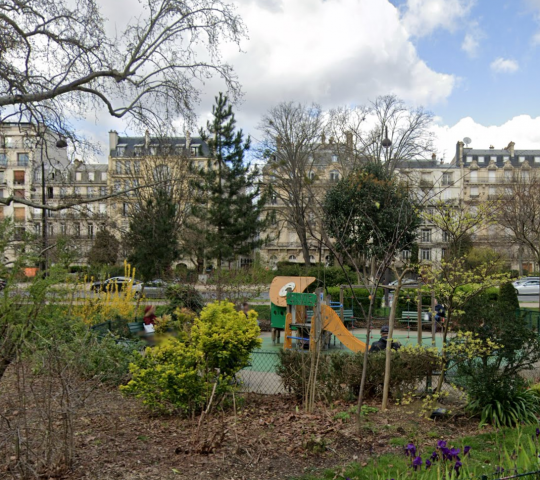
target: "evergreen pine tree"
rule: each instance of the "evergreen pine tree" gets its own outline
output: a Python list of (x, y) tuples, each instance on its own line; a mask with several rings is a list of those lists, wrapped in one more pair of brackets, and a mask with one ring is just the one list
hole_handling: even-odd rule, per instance
[(258, 234), (266, 227), (267, 221), (262, 215), (266, 199), (257, 184), (258, 171), (252, 167), (246, 159), (246, 153), (250, 147), (250, 138), (244, 141), (243, 130), (236, 130), (234, 114), (226, 96), (220, 93), (213, 108), (213, 119), (207, 123), (207, 131), (201, 131), (201, 137), (208, 143), (210, 154), (206, 168), (199, 170), (194, 177), (193, 185), (197, 198), (192, 208), (193, 218), (189, 227), (199, 234), (200, 242), (205, 247), (205, 258), (217, 261), (217, 269), (221, 268), (222, 262), (232, 261), (239, 255), (249, 255), (264, 242)]
[(127, 246), (131, 253), (128, 258), (130, 262), (136, 269), (137, 274), (146, 280), (166, 275), (170, 269), (172, 264), (179, 256), (178, 235), (175, 221), (177, 208), (167, 190), (159, 187), (155, 192), (153, 197), (146, 199), (142, 206), (131, 216), (129, 230), (127, 237)]
[(106, 265), (110, 266), (115, 264), (117, 262), (119, 250), (119, 241), (106, 229), (101, 229), (96, 234), (95, 240), (88, 254), (88, 262), (92, 265)]

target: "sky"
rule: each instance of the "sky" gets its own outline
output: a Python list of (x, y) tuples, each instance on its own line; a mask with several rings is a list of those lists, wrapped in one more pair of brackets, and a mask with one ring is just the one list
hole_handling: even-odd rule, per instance
[[(257, 141), (260, 136), (257, 127), (261, 117), (268, 109), (282, 101), (317, 102), (325, 109), (345, 105), (364, 105), (379, 95), (394, 93), (412, 106), (422, 106), (433, 113), (438, 158), (451, 161), (457, 141), (469, 136), (474, 148), (503, 147), (513, 140), (518, 148), (540, 148), (540, 0), (235, 0), (237, 10), (249, 30), (249, 38), (242, 42), (240, 51), (236, 45), (222, 45), (223, 59), (233, 66), (243, 88), (243, 100), (235, 107), (238, 124)], [(99, 1), (110, 28), (120, 28), (129, 18), (125, 12), (140, 12), (134, 0)], [(97, 118), (80, 125), (88, 134), (102, 143), (104, 154), (100, 161), (106, 161), (108, 130), (113, 127), (120, 132), (125, 131), (125, 125), (100, 114)], [(216, 78), (202, 86), (203, 96), (197, 112), (200, 125), (205, 125), (214, 97), (225, 86)]]

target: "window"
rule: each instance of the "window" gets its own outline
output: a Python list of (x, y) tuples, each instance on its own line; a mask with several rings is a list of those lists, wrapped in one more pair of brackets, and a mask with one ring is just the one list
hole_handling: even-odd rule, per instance
[(88, 238), (93, 239), (94, 237), (94, 225), (90, 223), (89, 223), (87, 227)]
[(82, 181), (82, 172), (76, 172), (76, 181)]
[(122, 205), (122, 216), (127, 217), (129, 212), (129, 204), (124, 202)]
[(476, 170), (472, 170), (469, 175), (469, 179), (471, 183), (476, 183), (478, 180), (478, 173)]
[(49, 237), (53, 237), (54, 235), (54, 225), (52, 224), (48, 224), (48, 233)]
[(93, 172), (88, 172), (88, 180), (89, 182), (93, 182), (95, 178), (95, 173)]
[(540, 156), (535, 156), (534, 159), (534, 163), (540, 163)]
[(36, 235), (41, 235), (41, 223), (38, 223), (34, 224), (34, 231)]
[(315, 256), (313, 255), (309, 255), (309, 258), (311, 263), (315, 263)]
[(442, 238), (443, 242), (449, 242), (450, 240), (450, 236), (449, 232), (445, 231), (443, 231), (442, 234)]
[(491, 160), (494, 162), (497, 162), (497, 156), (491, 156)]
[(197, 156), (198, 152), (198, 146), (192, 146), (190, 152), (191, 152), (191, 156)]
[(478, 156), (478, 161), (476, 162), (480, 163), (484, 163), (485, 159), (485, 157), (483, 156)]
[(159, 165), (154, 169), (154, 174), (156, 179), (168, 179), (169, 177), (169, 169), (167, 165)]
[(136, 162), (133, 162), (134, 173), (138, 175), (140, 172), (140, 162), (138, 161), (134, 161)]
[(288, 258), (288, 260), (292, 262), (296, 261), (296, 256), (294, 255), (290, 255)]
[(448, 186), (453, 184), (452, 179), (452, 173), (443, 173), (442, 178), (442, 185), (444, 186)]
[(67, 234), (67, 227), (65, 223), (61, 223), (60, 226), (60, 233), (62, 236), (66, 236)]
[(105, 203), (99, 203), (98, 210), (99, 214), (105, 215), (106, 214), (106, 210), (107, 206)]
[(116, 165), (115, 173), (117, 174), (121, 174), (122, 172), (122, 163), (120, 161), (116, 161)]
[(122, 146), (118, 145), (117, 148), (117, 154), (119, 157), (123, 157), (125, 154), (126, 150), (125, 146)]
[(431, 259), (431, 249), (420, 249), (420, 256), (421, 260), (426, 261), (430, 261)]
[(124, 164), (124, 174), (128, 175), (129, 174), (131, 173), (131, 163), (129, 161), (125, 161)]
[(104, 186), (100, 187), (100, 196), (106, 196), (107, 194), (107, 187), (102, 187)]
[(526, 182), (529, 181), (530, 175), (529, 176), (529, 171), (522, 171), (522, 180)]
[(114, 186), (113, 188), (115, 193), (120, 192), (121, 188), (121, 183), (120, 181), (116, 181), (114, 182)]
[(489, 170), (488, 173), (488, 177), (489, 183), (495, 183), (496, 181), (496, 171), (494, 170)]
[(330, 172), (330, 179), (332, 182), (336, 182), (339, 181), (339, 172), (335, 170), (334, 170)]
[(106, 181), (107, 179), (107, 172), (102, 172), (101, 175), (101, 179), (102, 181)]
[(0, 153), (0, 166), (7, 166), (7, 154), (4, 153)]
[(25, 171), (15, 171), (13, 172), (14, 176), (14, 185), (24, 185), (25, 183)]
[(29, 154), (27, 153), (18, 153), (17, 156), (17, 165), (19, 166), (23, 166), (25, 167), (29, 165)]
[(277, 205), (278, 201), (276, 193), (273, 192), (270, 197), (270, 204), (273, 205)]
[(525, 161), (526, 157), (524, 156), (519, 156), (519, 162), (522, 163)]
[(509, 161), (510, 157), (508, 156), (503, 156), (503, 160), (504, 162)]
[(489, 197), (493, 199), (494, 198), (496, 197), (496, 187), (490, 185), (488, 193)]
[(76, 196), (80, 196), (81, 194), (81, 187), (74, 187), (74, 195)]
[(50, 186), (48, 187), (47, 188), (47, 198), (49, 199), (53, 199), (54, 197), (54, 188)]
[(11, 148), (14, 146), (14, 142), (12, 137), (7, 136), (5, 137), (4, 138), (4, 144), (6, 148)]
[(473, 197), (478, 197), (479, 195), (479, 193), (478, 186), (471, 186), (470, 191), (470, 196)]
[(472, 156), (467, 156), (466, 159), (466, 163), (468, 163), (472, 162), (473, 158)]
[(15, 207), (13, 208), (14, 216), (14, 220), (18, 222), (23, 221), (25, 221), (26, 217), (26, 211), (25, 207)]
[(403, 250), (401, 253), (401, 257), (403, 261), (407, 261), (410, 260), (411, 256), (411, 251), (409, 250)]
[(79, 238), (81, 234), (81, 228), (80, 223), (74, 223), (73, 226), (74, 236), (77, 238)]
[(96, 192), (94, 187), (89, 187), (91, 186), (87, 187), (87, 191), (88, 197), (94, 197)]
[(445, 258), (447, 253), (447, 249), (446, 248), (442, 248), (441, 251), (441, 258), (445, 259), (443, 258)]
[(272, 268), (276, 267), (278, 262), (277, 256), (276, 255), (272, 255), (269, 260), (269, 263)]
[(512, 170), (505, 170), (504, 173), (504, 177), (505, 181), (512, 181), (512, 175), (513, 177)]
[(143, 152), (143, 145), (135, 145), (134, 150), (134, 155), (137, 156), (142, 156)]
[(24, 240), (25, 235), (26, 233), (26, 229), (23, 227), (15, 227), (14, 232), (14, 234), (15, 240), (20, 241)]
[(315, 179), (315, 172), (311, 171), (308, 174), (308, 176), (309, 180), (314, 181)]
[(421, 232), (421, 241), (424, 243), (430, 243), (431, 241), (431, 230), (429, 229), (422, 229)]
[(332, 158), (331, 156), (332, 163), (336, 163), (338, 159), (337, 155), (332, 155)]

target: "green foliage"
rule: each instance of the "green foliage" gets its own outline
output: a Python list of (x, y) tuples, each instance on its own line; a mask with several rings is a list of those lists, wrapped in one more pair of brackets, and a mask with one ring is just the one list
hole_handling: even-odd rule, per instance
[(261, 320), (270, 320), (271, 318), (271, 309), (270, 305), (250, 305), (250, 309), (253, 309), (256, 313), (257, 311), (258, 319)]
[(138, 208), (130, 219), (129, 231), (126, 240), (127, 247), (130, 251), (129, 262), (136, 268), (137, 274), (145, 280), (149, 280), (166, 276), (170, 269), (172, 264), (179, 256), (179, 245), (177, 231), (177, 207), (170, 192), (164, 188), (157, 188), (149, 198)]
[(197, 171), (192, 181), (196, 201), (192, 203), (193, 221), (189, 221), (189, 229), (197, 235), (197, 244), (203, 246), (205, 258), (216, 259), (219, 270), (223, 261), (232, 261), (238, 255), (251, 255), (253, 250), (264, 243), (264, 239), (258, 236), (269, 223), (263, 211), (267, 199), (260, 189), (258, 181), (259, 172), (250, 165), (246, 158), (246, 153), (250, 147), (250, 138), (245, 141), (242, 130), (236, 130), (236, 121), (227, 97), (220, 93), (212, 112), (214, 117), (207, 124), (207, 131), (201, 131), (201, 137), (207, 141), (211, 156), (206, 167)]
[(92, 265), (103, 265), (112, 266), (117, 262), (118, 258), (120, 244), (116, 237), (106, 229), (100, 229), (96, 234), (95, 239), (88, 254), (88, 263)]
[(382, 258), (391, 253), (410, 248), (416, 237), (416, 231), (420, 224), (417, 205), (407, 189), (403, 188), (379, 164), (369, 163), (339, 181), (337, 185), (328, 191), (323, 204), (323, 220), (329, 236), (338, 240), (335, 247), (354, 257)]
[(168, 338), (154, 348), (149, 348), (130, 365), (131, 379), (127, 385), (120, 387), (123, 392), (140, 398), (149, 409), (157, 413), (179, 413), (190, 414), (207, 407), (211, 397), (216, 404), (228, 392), (232, 391), (235, 386), (234, 375), (248, 364), (251, 351), (260, 346), (259, 331), (254, 311), (248, 318), (241, 312), (236, 311), (233, 304), (226, 302), (216, 302), (205, 307), (199, 317), (195, 319), (190, 334), (181, 340), (174, 338)]
[(522, 424), (537, 424), (538, 420), (537, 416), (540, 412), (540, 400), (536, 394), (528, 390), (517, 388), (513, 385), (501, 385), (508, 388), (505, 391), (499, 390), (499, 395), (493, 395), (493, 389), (488, 399), (480, 398), (470, 401), (467, 405), (467, 409), (474, 414), (480, 415), (480, 425), (491, 424), (497, 427), (509, 427)]
[(174, 284), (167, 287), (165, 294), (169, 302), (167, 309), (167, 313), (173, 313), (178, 308), (186, 308), (197, 313), (203, 309), (204, 305), (204, 300), (201, 294), (191, 285)]
[(331, 266), (327, 267), (322, 264), (312, 264), (307, 272), (304, 263), (288, 262), (283, 261), (277, 263), (277, 270), (273, 271), (275, 276), (313, 276), (318, 279), (318, 282), (313, 284), (309, 289), (314, 289), (321, 286), (326, 287), (332, 287), (349, 284), (350, 282), (354, 284), (356, 277), (349, 266), (344, 266), (344, 269), (338, 266)]
[[(348, 288), (343, 290), (344, 300), (344, 309), (353, 309), (355, 317), (360, 319), (367, 315), (370, 302), (370, 293), (367, 289), (359, 288), (352, 290)], [(331, 296), (333, 301), (339, 301), (340, 295), (340, 288), (336, 287), (330, 287), (326, 289), (326, 293)], [(383, 289), (377, 290), (374, 304), (374, 308), (380, 308), (382, 304), (384, 293)]]
[(498, 300), (500, 307), (506, 309), (510, 311), (514, 311), (520, 308), (517, 291), (510, 281), (502, 284), (500, 288)]

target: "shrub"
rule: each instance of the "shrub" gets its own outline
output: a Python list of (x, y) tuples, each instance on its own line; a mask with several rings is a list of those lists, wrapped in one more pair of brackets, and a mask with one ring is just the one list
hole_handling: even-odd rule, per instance
[[(330, 401), (338, 399), (348, 400), (357, 396), (360, 385), (363, 361), (363, 353), (352, 355), (344, 352), (321, 355), (317, 372), (317, 393), (320, 400)], [(424, 347), (402, 347), (398, 352), (392, 352), (392, 371), (390, 387), (391, 396), (397, 398), (415, 389), (420, 381), (439, 367), (440, 358), (436, 350)], [(286, 389), (299, 398), (303, 397), (309, 376), (310, 356), (305, 352), (290, 350), (282, 350), (279, 355), (280, 362), (276, 371), (281, 378)], [(366, 398), (381, 396), (385, 365), (385, 352), (368, 355), (368, 365), (365, 389)]]
[(176, 413), (192, 414), (206, 407), (212, 395), (216, 403), (228, 392), (234, 389), (235, 384), (234, 377), (238, 371), (248, 365), (251, 352), (260, 345), (261, 341), (258, 337), (260, 331), (257, 325), (255, 312), (250, 313), (248, 318), (241, 312), (237, 312), (231, 302), (216, 302), (206, 306), (194, 321), (190, 331), (182, 340), (175, 338), (168, 338), (155, 347), (147, 349), (144, 355), (140, 355), (130, 366), (132, 378), (129, 383), (121, 388), (124, 393), (133, 395), (141, 399), (148, 408), (157, 413)]
[(204, 300), (202, 296), (193, 286), (189, 285), (174, 284), (167, 287), (165, 295), (169, 302), (167, 313), (171, 314), (178, 308), (186, 308), (194, 312), (198, 313), (204, 308)]

